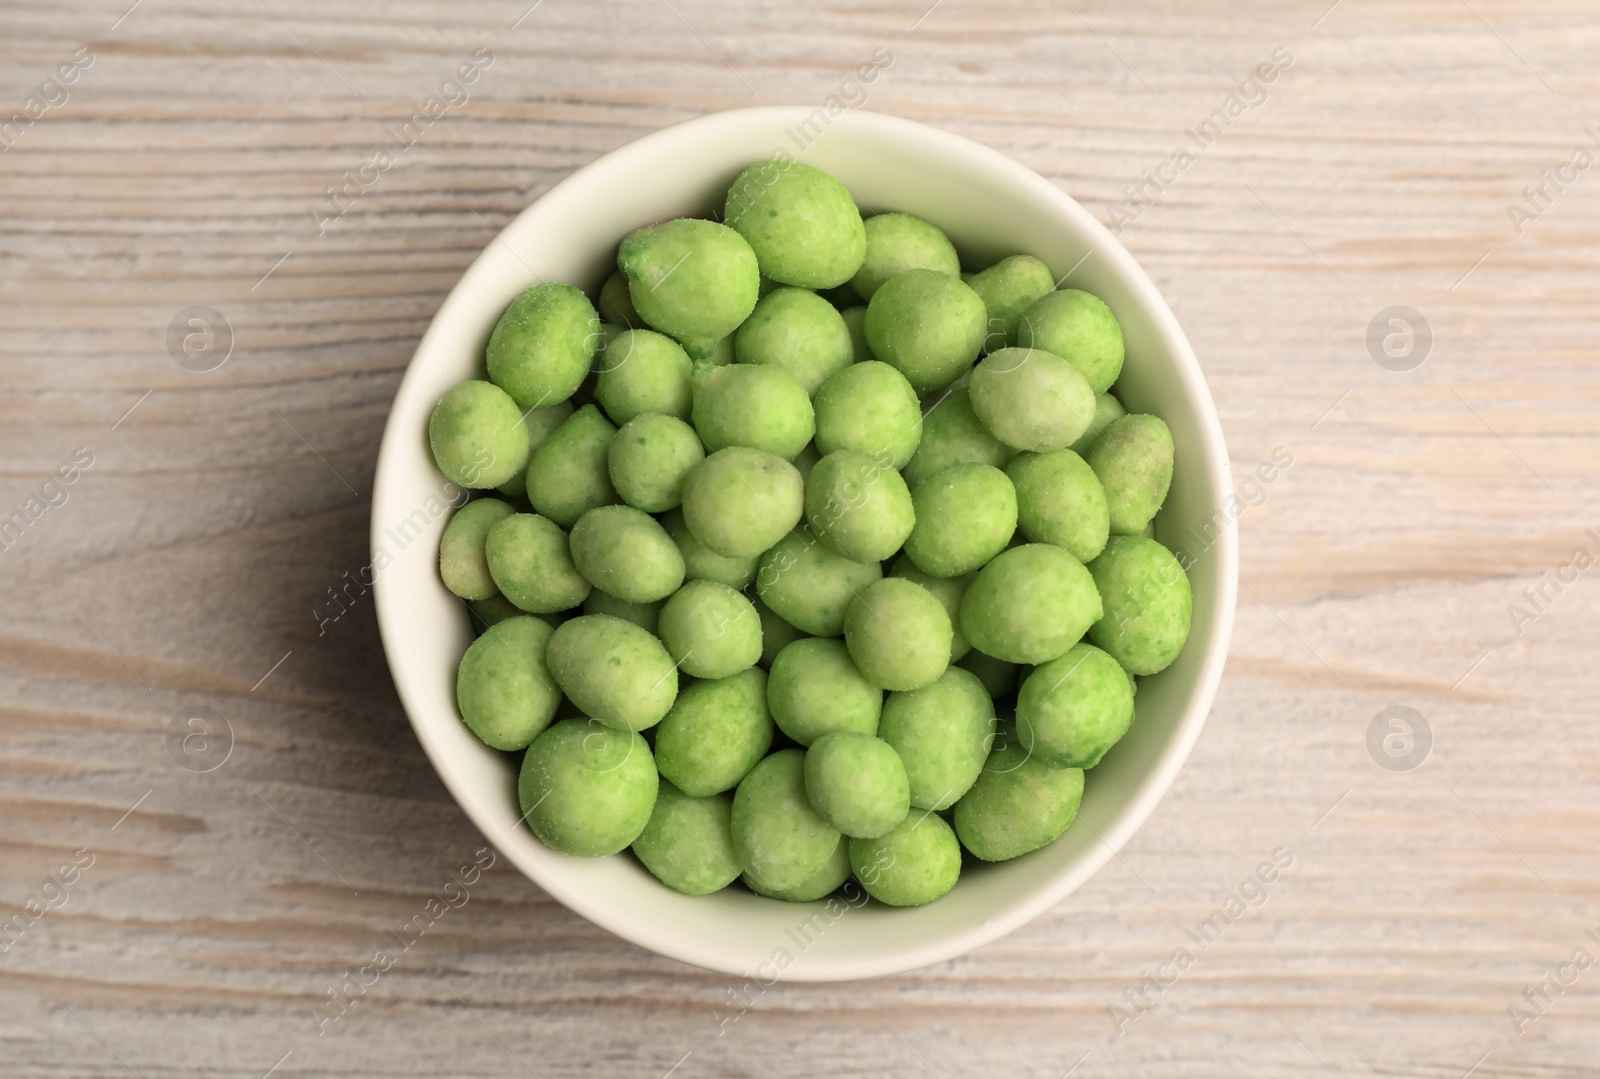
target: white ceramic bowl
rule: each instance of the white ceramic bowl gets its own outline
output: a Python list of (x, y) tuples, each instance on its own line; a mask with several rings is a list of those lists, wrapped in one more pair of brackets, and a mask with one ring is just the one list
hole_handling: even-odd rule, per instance
[[(1223, 666), (1235, 608), (1236, 534), (1223, 507), (1231, 479), (1223, 436), (1199, 366), (1167, 305), (1125, 249), (1083, 207), (1038, 175), (985, 146), (917, 123), (866, 112), (847, 111), (821, 126), (811, 109), (772, 106), (714, 114), (648, 135), (576, 171), (517, 217), (479, 256), (445, 301), (419, 345), (394, 402), (378, 459), (372, 525), (376, 605), (382, 639), (401, 700), (429, 759), (468, 816), (513, 864), (567, 907), (629, 941), (679, 960), (744, 978), (822, 981), (882, 976), (945, 960), (997, 939), (1059, 902), (1111, 858), (1148, 816), (1179, 770), (1205, 721)], [(1158, 522), (1158, 537), (1193, 554), (1194, 627), (1184, 652), (1166, 672), (1141, 680), (1135, 726), (1090, 775), (1078, 821), (1060, 841), (1006, 864), (967, 866), (952, 893), (922, 908), (782, 903), (734, 887), (707, 898), (683, 896), (658, 883), (627, 854), (592, 860), (557, 855), (520, 825), (515, 785), (518, 758), (484, 747), (459, 719), (453, 694), (456, 663), (473, 636), (466, 610), (439, 582), (436, 551), (452, 492), (430, 458), (425, 431), (431, 408), (450, 385), (482, 374), (486, 339), (511, 297), (538, 280), (562, 280), (591, 290), (604, 279), (623, 235), (646, 223), (719, 209), (728, 184), (743, 167), (782, 151), (845, 181), (866, 211), (909, 211), (943, 227), (969, 265), (982, 266), (1010, 253), (1029, 252), (1107, 302), (1124, 327), (1128, 358), (1117, 391), (1130, 410), (1161, 415), (1173, 429), (1177, 461), (1171, 494)]]

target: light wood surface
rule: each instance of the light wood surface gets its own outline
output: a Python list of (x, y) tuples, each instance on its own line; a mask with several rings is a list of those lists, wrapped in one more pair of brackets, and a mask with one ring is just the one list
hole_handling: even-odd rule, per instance
[[(1600, 957), (1600, 755), (1597, 584), (1584, 572), (1517, 626), (1507, 608), (1581, 547), (1600, 557), (1600, 365), (1600, 168), (1581, 171), (1519, 235), (1507, 207), (1589, 141), (1599, 86), (1600, 14), (1589, 0), (1297, 0), (1293, 3), (1038, 1), (715, 6), (690, 0), (353, 4), (343, 0), (113, 1), (0, 10), (0, 115), (40, 113), (0, 154), (0, 519), (19, 509), (81, 448), (93, 461), (1, 554), (0, 917), (48, 907), (0, 957), (0, 1072), (8, 1076), (933, 1076), (1572, 1077), (1600, 1074), (1600, 966), (1542, 1004), (1523, 996), (1580, 949)], [(575, 166), (667, 123), (753, 103), (818, 103), (882, 46), (894, 56), (865, 105), (975, 137), (1039, 171), (1102, 217), (1281, 46), (1294, 63), (1123, 232), (1202, 356), (1240, 477), (1282, 447), (1294, 461), (1243, 515), (1240, 612), (1228, 672), (1206, 732), (1172, 792), (1115, 863), (1034, 925), (962, 959), (902, 977), (836, 987), (777, 984), (727, 1025), (729, 983), (610, 938), (498, 864), (334, 1024), (314, 1019), (330, 985), (371, 958), (485, 844), (431, 772), (396, 702), (366, 598), (319, 634), (311, 610), (363, 563), (377, 438), (404, 365), (442, 296), (497, 228)], [(493, 66), (322, 234), (310, 212), (481, 48)], [(191, 305), (224, 313), (235, 345), (221, 369), (192, 374), (168, 356), (168, 322)], [(1390, 704), (1416, 708), (1432, 729), (1432, 755), (1411, 772), (1380, 768), (1366, 746), (1370, 721)], [(1435, 342), (1420, 368), (1391, 372), (1368, 355), (1368, 323), (1393, 304), (1423, 313)], [(235, 739), (222, 766), (201, 774), (174, 763), (172, 723), (196, 705), (225, 714)], [(1208, 949), (1186, 935), (1280, 847), (1294, 864)], [(1120, 1036), (1111, 1008), (1182, 947), (1194, 960)], [(86, 59), (65, 101), (44, 79)]]

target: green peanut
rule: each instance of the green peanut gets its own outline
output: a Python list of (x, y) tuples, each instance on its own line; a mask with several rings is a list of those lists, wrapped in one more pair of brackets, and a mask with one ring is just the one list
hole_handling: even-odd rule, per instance
[(655, 758), (662, 776), (690, 796), (706, 796), (733, 789), (766, 754), (773, 740), (773, 722), (767, 704), (768, 676), (758, 668), (751, 668), (724, 679), (694, 681), (679, 695), (655, 732)]
[(715, 222), (683, 218), (636, 230), (625, 237), (618, 250), (618, 268), (627, 276), (630, 299), (645, 324), (683, 343), (693, 359), (710, 354), (721, 340), (734, 332), (752, 311), (758, 298), (760, 276), (755, 252), (737, 231)]
[(1074, 288), (1045, 294), (1022, 312), (1016, 326), (1016, 344), (1022, 347), (1042, 349), (1066, 359), (1080, 371), (1096, 394), (1106, 392), (1119, 376), (1124, 362), (1125, 348), (1122, 330), (1116, 318), (1103, 301), (1089, 293)]
[(695, 537), (713, 552), (729, 558), (756, 557), (776, 543), (799, 522), (804, 506), (806, 484), (797, 470), (780, 456), (745, 447), (729, 446), (711, 454), (690, 472), (685, 482), (682, 509), (686, 524)]
[(652, 875), (672, 889), (688, 895), (705, 895), (722, 889), (739, 876), (741, 872), (731, 833), (731, 798), (725, 794), (697, 798), (686, 795), (663, 779), (649, 820), (631, 848)]
[(443, 395), (430, 415), (427, 434), (435, 463), (448, 479), (462, 487), (478, 489), (495, 488), (511, 480), (528, 461), (529, 440), (521, 409), (509, 395), (491, 383), (473, 380), (458, 384)]
[(590, 508), (617, 503), (618, 498), (609, 476), (608, 464), (609, 450), (617, 429), (591, 403), (577, 410), (534, 451), (528, 463), (526, 487), (529, 500), (535, 510), (568, 529)]
[(644, 329), (633, 329), (619, 334), (606, 344), (598, 362), (595, 396), (612, 422), (620, 426), (643, 414), (660, 413), (684, 419), (689, 418), (692, 402), (692, 380), (693, 362), (679, 344), (665, 335)]
[(771, 662), (771, 673), (767, 683), (767, 700), (774, 720), (783, 733), (804, 747), (833, 731), (849, 731), (870, 735), (876, 733), (883, 704), (883, 692), (862, 674), (843, 643), (834, 639), (801, 638), (785, 646)]
[(742, 171), (730, 187), (725, 202), (725, 221), (747, 239), (759, 262), (761, 273), (777, 282), (809, 288), (830, 288), (847, 282), (860, 268), (867, 250), (867, 233), (849, 190), (836, 178), (811, 166), (792, 161), (774, 160), (755, 163)]
[[(948, 667), (952, 637), (951, 622), (942, 603), (925, 589), (904, 578), (892, 577), (879, 580), (862, 589), (847, 611), (843, 635), (851, 657), (867, 680), (886, 690), (913, 690), (936, 681)], [(963, 599), (963, 613), (968, 601)]]
[(921, 434), (922, 418), (919, 400), (906, 377), (890, 365), (870, 360), (849, 365), (827, 379), (815, 393), (816, 450), (825, 455), (841, 449), (853, 449), (879, 460), (888, 459), (893, 468), (903, 469), (915, 454)]
[(685, 569), (680, 551), (666, 531), (650, 515), (629, 506), (603, 506), (588, 511), (576, 522), (569, 537), (572, 558), (580, 573), (595, 586), (620, 599), (634, 603), (652, 603), (673, 594), (683, 582)]
[(1018, 322), (1024, 310), (1040, 298), (1051, 293), (1055, 287), (1054, 275), (1041, 260), (1029, 255), (1015, 255), (1002, 260), (993, 266), (972, 276), (968, 284), (984, 303), (988, 314), (985, 350), (990, 352), (1017, 345)]
[(840, 313), (824, 299), (805, 289), (781, 287), (762, 297), (751, 315), (735, 333), (735, 348), (739, 363), (775, 366), (788, 372), (809, 395), (814, 395), (821, 384), (834, 374), (849, 367), (855, 357), (849, 329)]
[(490, 627), (469, 646), (458, 667), (455, 698), (464, 722), (483, 742), (498, 750), (513, 751), (525, 748), (550, 724), (562, 696), (547, 668), (544, 656), (553, 630), (539, 618), (523, 615), (506, 619)]
[(1189, 633), (1193, 606), (1191, 586), (1182, 564), (1155, 539), (1128, 536), (1113, 538), (1089, 567), (1104, 604), (1104, 616), (1089, 629), (1089, 639), (1135, 675), (1152, 675), (1169, 666), (1181, 652)]
[(519, 608), (534, 614), (554, 613), (567, 610), (583, 602), (590, 590), (590, 584), (579, 572), (571, 556), (568, 537), (557, 524), (536, 514), (514, 514), (502, 519), (491, 527), (485, 536), (485, 561), (494, 582), (501, 593)]
[(1046, 452), (1066, 448), (1082, 436), (1095, 414), (1095, 396), (1088, 383), (1074, 366), (1060, 357), (1038, 349), (1006, 348), (989, 355), (975, 367), (969, 388), (973, 410), (980, 421), (997, 439), (1019, 450)]
[(511, 396), (522, 409), (552, 405), (570, 398), (588, 374), (601, 339), (599, 317), (587, 297), (574, 286), (557, 282), (546, 282), (529, 288), (514, 298), (492, 332), (485, 351), (489, 378)]
[(1174, 460), (1174, 446), (1170, 429), (1159, 417), (1141, 414), (1129, 414), (1114, 420), (1106, 427), (1088, 455), (1087, 462), (1101, 482), (1107, 499), (1111, 532), (1120, 536), (1140, 533), (1151, 521), (1164, 502), (1171, 484)]
[(484, 498), (469, 502), (456, 511), (447, 523), (440, 540), (440, 571), (443, 582), (450, 591), (465, 600), (485, 600), (497, 594), (498, 590), (489, 571), (485, 555), (485, 542), (488, 531), (492, 526), (515, 512), (511, 505), (496, 499)]
[(862, 263), (849, 282), (862, 301), (870, 301), (881, 286), (894, 276), (911, 269), (924, 268), (955, 276), (960, 272), (959, 256), (943, 231), (924, 220), (905, 213), (885, 213), (868, 218), (864, 223), (865, 245)]
[(1029, 541), (1054, 544), (1067, 550), (1080, 561), (1087, 562), (1099, 554), (1109, 537), (1110, 517), (1105, 490), (1089, 465), (1074, 451), (1069, 449), (1040, 454), (1025, 453), (1012, 460), (1004, 469), (1015, 485), (1018, 511), (1018, 528)]
[(700, 439), (688, 424), (672, 416), (649, 413), (628, 420), (612, 439), (607, 456), (607, 472), (614, 488), (625, 503), (648, 513), (658, 513), (672, 509), (681, 503), (683, 486), (689, 474), (705, 455)]
[(819, 637), (832, 637), (842, 634), (846, 609), (861, 589), (882, 576), (881, 566), (877, 561), (857, 562), (835, 553), (818, 541), (804, 528), (791, 532), (762, 556), (756, 582), (758, 595), (775, 614), (806, 634)]
[(714, 581), (700, 580), (688, 582), (668, 599), (662, 609), (657, 631), (668, 652), (685, 673), (698, 678), (715, 679), (728, 677), (755, 665), (762, 653), (761, 621), (749, 599), (725, 585)]
[(567, 719), (554, 724), (537, 737), (524, 756), (518, 780), (518, 795), (525, 821), (544, 844), (561, 853), (585, 857), (600, 857), (624, 850), (634, 842), (647, 826), (657, 797), (659, 779), (648, 744), (635, 732), (614, 730), (582, 719)]
[(555, 630), (546, 651), (546, 662), (555, 680), (570, 701), (586, 715), (615, 729), (639, 731), (655, 725), (667, 714), (677, 696), (678, 678), (675, 665), (658, 639), (637, 625), (608, 615), (585, 615), (567, 620)]
[(930, 269), (912, 269), (891, 278), (877, 289), (868, 305), (864, 328), (871, 351), (877, 358), (901, 371), (919, 395), (944, 388), (969, 370), (982, 345), (986, 329), (986, 313), (983, 301), (956, 276)]
[(1026, 544), (1003, 552), (977, 573), (961, 602), (962, 629), (974, 648), (1010, 663), (1039, 664), (1063, 655), (1102, 616), (1102, 606), (1096, 583), (1084, 565), (1063, 549), (1047, 544)]

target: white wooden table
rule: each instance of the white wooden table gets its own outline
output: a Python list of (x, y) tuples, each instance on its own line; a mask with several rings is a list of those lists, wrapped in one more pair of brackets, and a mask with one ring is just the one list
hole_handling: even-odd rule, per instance
[[(0, 171), (0, 515), (26, 521), (0, 537), (1, 914), (26, 928), (0, 956), (0, 1073), (9, 1076), (911, 1076), (1586, 1076), (1600, 1073), (1600, 755), (1597, 585), (1572, 557), (1599, 558), (1600, 169), (1557, 168), (1596, 146), (1600, 10), (1582, 0), (1313, 0), (1285, 4), (1106, 0), (714, 6), (682, 0), (356, 4), (343, 0), (109, 1), (0, 10)], [(1229, 669), (1208, 728), (1177, 786), (1117, 861), (1043, 919), (961, 960), (877, 983), (774, 986), (727, 1026), (729, 981), (635, 949), (570, 914), (515, 872), (497, 865), (333, 1025), (313, 1018), (329, 987), (373, 957), (484, 843), (431, 772), (393, 695), (367, 597), (319, 630), (312, 612), (364, 562), (376, 440), (403, 367), (444, 293), (497, 228), (570, 170), (644, 133), (705, 112), (760, 103), (818, 103), (833, 94), (975, 137), (1029, 165), (1111, 221), (1165, 293), (1203, 360), (1241, 478), (1260, 461), (1293, 456), (1270, 486), (1243, 488), (1241, 606)], [(1369, 727), (1391, 705), (1421, 714), (1432, 744), (1419, 767), (1368, 749)], [(1206, 948), (1191, 933), (1279, 848), (1293, 865)], [(1368, 326), (1394, 305), (1426, 331), (1402, 357), (1374, 360)], [(168, 349), (205, 307), (221, 367), (186, 371)], [(434, 95), (443, 102), (390, 169), (359, 172)], [(233, 736), (170, 753), (197, 707), (225, 715)], [(1139, 208), (1124, 196), (1183, 146), (1194, 159)], [(1208, 146), (1187, 136), (1233, 94), (1239, 115)], [(842, 82), (881, 48), (894, 60), (864, 94)], [(1131, 999), (1183, 947), (1193, 960), (1173, 985)], [(1263, 96), (1239, 82), (1276, 55), (1293, 57)], [(465, 96), (444, 81), (475, 54), (493, 56)], [(1530, 211), (1523, 190), (1558, 177)]]

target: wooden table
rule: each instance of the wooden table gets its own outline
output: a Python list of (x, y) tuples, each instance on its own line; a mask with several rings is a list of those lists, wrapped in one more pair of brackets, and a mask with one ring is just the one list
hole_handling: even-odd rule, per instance
[[(1309, 0), (1287, 4), (1104, 0), (716, 6), (680, 0), (407, 3), (111, 1), (0, 12), (3, 203), (0, 515), (26, 518), (0, 540), (4, 606), (1, 915), (44, 909), (0, 956), (0, 1072), (8, 1076), (911, 1076), (1583, 1076), (1600, 1074), (1599, 600), (1585, 563), (1600, 555), (1597, 419), (1600, 170), (1570, 166), (1579, 147), (1598, 155), (1600, 14), (1585, 0)], [(1044, 918), (973, 955), (903, 977), (835, 987), (777, 984), (719, 1034), (730, 982), (620, 943), (498, 865), (337, 1022), (319, 1030), (313, 1011), (484, 843), (435, 778), (397, 705), (366, 597), (320, 629), (312, 612), (364, 562), (377, 437), (404, 365), (445, 292), (498, 227), (577, 165), (668, 123), (743, 104), (820, 102), (881, 47), (894, 58), (864, 105), (958, 131), (1013, 155), (1110, 220), (1168, 297), (1205, 365), (1241, 479), (1276, 452), (1293, 460), (1269, 485), (1243, 487), (1241, 604), (1228, 672), (1206, 732), (1176, 786), (1118, 860)], [(445, 101), (390, 169), (359, 172), (434, 95)], [(1398, 736), (1383, 748), (1389, 706), (1412, 708), (1430, 731), (1430, 753)], [(1183, 146), (1194, 160), (1135, 206), (1124, 195)], [(1246, 911), (1206, 948), (1191, 933), (1232, 896)], [(1259, 897), (1241, 882), (1279, 847), (1293, 864)], [(1173, 985), (1137, 991), (1183, 947), (1193, 960)], [(493, 57), (464, 95), (445, 80), (474, 55)], [(204, 707), (227, 718), (229, 739), (183, 723)], [(1264, 94), (1240, 80), (1291, 56)], [(1529, 209), (1523, 188), (1557, 176)]]

